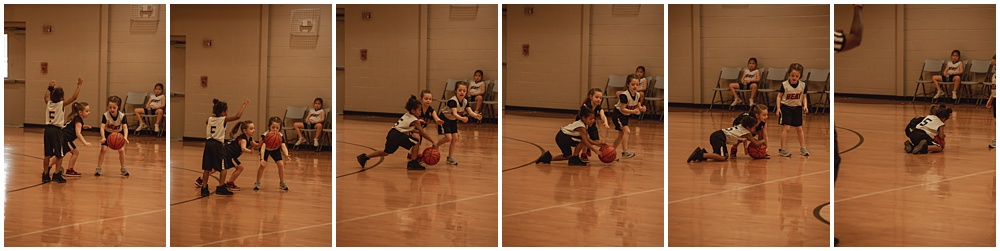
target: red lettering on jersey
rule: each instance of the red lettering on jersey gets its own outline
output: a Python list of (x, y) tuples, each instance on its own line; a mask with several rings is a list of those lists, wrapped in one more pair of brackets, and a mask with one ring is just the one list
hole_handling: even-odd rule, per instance
[(794, 99), (798, 99), (800, 98), (802, 94), (800, 93), (788, 93), (790, 94), (785, 94), (785, 99), (790, 99), (788, 100)]

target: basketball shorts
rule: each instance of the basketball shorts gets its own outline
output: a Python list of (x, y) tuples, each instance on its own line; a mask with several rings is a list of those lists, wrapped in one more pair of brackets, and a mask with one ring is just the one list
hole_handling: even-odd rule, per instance
[(713, 153), (721, 155), (728, 158), (728, 152), (725, 133), (721, 129), (712, 133), (709, 138)]
[(915, 145), (918, 144), (922, 140), (926, 140), (928, 146), (932, 145), (936, 146), (940, 146), (935, 140), (934, 142), (934, 138), (930, 136), (923, 130), (918, 129), (913, 131), (908, 134), (908, 138), (911, 140), (909, 141)]
[(223, 171), (223, 163), (226, 156), (223, 146), (223, 143), (209, 138), (206, 142), (205, 148), (203, 153), (203, 157), (202, 170), (210, 170)]
[(589, 135), (590, 139), (595, 141), (600, 140), (600, 134), (599, 132), (597, 123), (592, 124), (594, 125), (589, 126), (587, 130)]
[(282, 161), (283, 160), (280, 148), (279, 149), (271, 150), (267, 150), (265, 149), (263, 153), (263, 157), (264, 161), (267, 161), (269, 157), (274, 160), (274, 162)]
[(782, 104), (780, 107), (782, 115), (779, 118), (779, 125), (802, 126), (803, 114), (803, 106), (789, 106)]
[(612, 121), (614, 125), (616, 130), (620, 131), (624, 130), (621, 128), (629, 125), (629, 115), (625, 115), (620, 111), (616, 107), (612, 113)]
[(758, 84), (758, 82), (750, 82), (752, 83), (746, 84), (740, 83), (740, 89), (747, 90), (751, 89), (750, 86), (754, 84)]
[(569, 157), (573, 155), (573, 147), (576, 147), (579, 143), (580, 138), (573, 137), (565, 134), (561, 130), (556, 133), (555, 140), (561, 152), (563, 157)]
[(45, 153), (44, 154), (45, 157), (50, 157), (54, 156), (58, 158), (62, 158), (64, 156), (63, 147), (64, 136), (62, 130), (58, 126), (50, 125), (46, 125), (44, 129), (43, 144)]
[(442, 116), (442, 118), (441, 118), (444, 122), (443, 124), (439, 125), (438, 126), (438, 131), (439, 135), (457, 133), (458, 131), (458, 120), (451, 120)]
[(394, 153), (398, 148), (403, 147), (401, 148), (409, 149), (419, 143), (418, 139), (411, 136), (406, 133), (403, 133), (395, 129), (390, 129), (386, 137), (385, 149), (382, 151), (390, 154)]

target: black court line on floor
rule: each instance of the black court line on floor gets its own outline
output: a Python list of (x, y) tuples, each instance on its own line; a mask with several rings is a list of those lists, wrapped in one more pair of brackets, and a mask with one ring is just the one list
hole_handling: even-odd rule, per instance
[(823, 208), (830, 205), (829, 201), (816, 207), (813, 211), (813, 215), (822, 222), (828, 225), (830, 225), (830, 223), (827, 219), (823, 218), (823, 217), (820, 213), (822, 209)]
[[(4, 192), (6, 193), (10, 193), (25, 190), (31, 188), (40, 186), (45, 184), (47, 183), (40, 183), (29, 186), (15, 189)], [(40, 160), (44, 160), (44, 158), (35, 156), (17, 153), (7, 153), (7, 154), (20, 156), (38, 159)]]
[[(339, 178), (347, 176), (356, 174), (372, 169), (376, 167), (384, 161), (384, 156), (380, 156), (382, 157), (379, 157), (379, 161), (369, 167), (364, 167), (361, 169), (357, 171), (341, 175), (339, 175), (335, 178)], [(377, 151), (376, 149), (363, 145), (348, 142), (342, 141), (335, 141), (338, 143), (342, 143), (361, 147), (365, 148), (370, 149), (373, 151)]]
[(859, 140), (857, 144), (846, 150), (839, 152), (839, 154), (843, 154), (851, 151), (861, 146), (864, 142), (864, 138), (862, 134), (854, 130), (843, 127), (836, 126), (835, 128), (840, 129), (846, 130), (853, 133), (858, 136)]
[[(509, 137), (503, 137), (504, 139), (508, 139), (522, 142), (530, 144), (534, 146), (540, 150), (540, 154), (544, 154), (545, 150), (539, 145), (532, 142), (527, 141)], [(502, 170), (502, 172), (505, 172), (518, 169), (535, 163), (533, 159), (531, 162), (517, 166), (515, 167)]]
[[(214, 194), (216, 193), (211, 191), (209, 196), (201, 196), (196, 198), (185, 200), (179, 202), (173, 203), (171, 203), (171, 207), (172, 206), (178, 205), (190, 202), (209, 197)], [(195, 170), (184, 168), (182, 168), (178, 167), (173, 169), (178, 169), (203, 174), (203, 170)], [(214, 178), (221, 183), (221, 179), (218, 176), (210, 175), (210, 177)]]

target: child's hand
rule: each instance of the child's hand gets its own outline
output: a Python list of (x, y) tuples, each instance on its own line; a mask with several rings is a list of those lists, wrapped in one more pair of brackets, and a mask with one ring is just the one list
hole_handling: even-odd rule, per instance
[(482, 114), (480, 114), (476, 113), (475, 115), (477, 119), (478, 120), (482, 120), (483, 117)]
[(610, 128), (607, 122), (607, 120), (606, 122), (605, 120), (603, 124), (606, 129), (609, 129)]
[(290, 162), (292, 160), (291, 155), (285, 155), (285, 157), (284, 155), (285, 159), (289, 160)]
[(644, 106), (639, 106), (639, 110), (640, 112), (644, 112), (646, 111), (646, 107)]
[(428, 123), (423, 119), (418, 119), (418, 122), (420, 122), (420, 124), (425, 125)]
[(82, 128), (82, 129), (87, 130), (93, 129), (92, 128), (92, 126), (86, 125), (85, 124)]
[(781, 115), (781, 109), (779, 108), (780, 109), (776, 109), (776, 116), (780, 117)]
[(79, 78), (78, 76), (78, 80), (77, 84), (78, 86), (82, 86), (83, 85), (83, 81), (84, 81), (81, 75)]
[(102, 137), (100, 141), (100, 143), (104, 144), (105, 142), (106, 144), (106, 138), (104, 138)]
[(130, 144), (130, 142), (127, 137), (124, 137), (125, 142), (126, 146), (128, 144)]
[(459, 120), (461, 120), (463, 122), (468, 122), (468, 117), (460, 117)]
[(47, 85), (50, 87), (55, 87), (56, 81), (57, 80), (50, 80), (49, 84)]
[(444, 123), (444, 121), (439, 119), (435, 121), (437, 122), (436, 123), (439, 125), (443, 125)]
[(85, 141), (83, 142), (85, 146), (89, 147), (93, 145), (92, 144), (88, 142)]
[(807, 114), (808, 112), (809, 114), (809, 109), (807, 107), (803, 107), (803, 113)]
[(246, 99), (242, 104), (243, 107), (245, 107), (250, 103), (250, 99)]

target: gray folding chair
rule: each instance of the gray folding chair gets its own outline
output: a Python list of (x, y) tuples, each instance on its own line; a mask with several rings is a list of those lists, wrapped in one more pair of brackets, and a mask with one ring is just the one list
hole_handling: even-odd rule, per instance
[[(989, 92), (982, 92), (984, 86), (984, 82), (988, 81), (992, 68), (992, 64), (990, 61), (972, 60), (964, 77), (962, 78), (968, 81), (962, 81), (959, 90), (959, 99), (956, 99), (956, 105), (962, 97), (975, 98), (976, 100), (976, 105), (979, 105), (983, 99), (989, 96)], [(980, 91), (980, 93), (973, 93), (976, 91)]]
[[(717, 80), (717, 85), (713, 88), (714, 92), (710, 109), (717, 103), (725, 105), (726, 101), (723, 96), (725, 91), (729, 91), (728, 83), (738, 80), (741, 68), (722, 67), (719, 77)], [(724, 82), (727, 84), (723, 87), (722, 82)], [(718, 102), (716, 100), (718, 96)]]
[(447, 103), (447, 102), (451, 97), (455, 95), (454, 91), (458, 81), (464, 81), (465, 80), (449, 79), (446, 81), (446, 85), (440, 99), (438, 100), (439, 104), (437, 111), (440, 111), (443, 105)]
[(936, 89), (932, 92), (927, 92), (926, 87), (926, 83), (933, 83), (931, 77), (936, 73), (941, 73), (943, 68), (944, 60), (937, 60), (925, 59), (921, 69), (920, 75), (916, 81), (916, 83), (911, 102), (915, 102), (915, 101), (918, 96), (931, 97), (936, 94)]
[[(292, 143), (288, 141), (290, 140), (288, 131), (293, 131), (295, 130), (294, 126), (289, 126), (294, 124), (294, 122), (304, 122), (305, 115), (308, 108), (306, 107), (297, 107), (287, 106), (286, 110), (282, 119), (283, 124), (281, 128), (283, 134), (285, 135), (286, 143)], [(308, 139), (309, 132), (313, 132), (313, 129), (302, 128), (303, 136)], [(297, 148), (298, 146), (293, 144), (293, 148)], [(296, 137), (296, 142), (298, 139)]]
[[(826, 108), (824, 98), (825, 100), (828, 88), (830, 72), (827, 68), (826, 70), (820, 69), (810, 69), (808, 77), (805, 82), (806, 82), (808, 90), (806, 94), (809, 98), (811, 110), (818, 114), (821, 108)], [(813, 99), (813, 94), (819, 94), (819, 99)]]
[(602, 103), (604, 103), (607, 110), (610, 110), (612, 106), (610, 103), (610, 99), (613, 97), (616, 101), (618, 97), (613, 93), (618, 90), (625, 89), (625, 82), (628, 76), (616, 75), (609, 75), (606, 85), (604, 89), (604, 94)]

